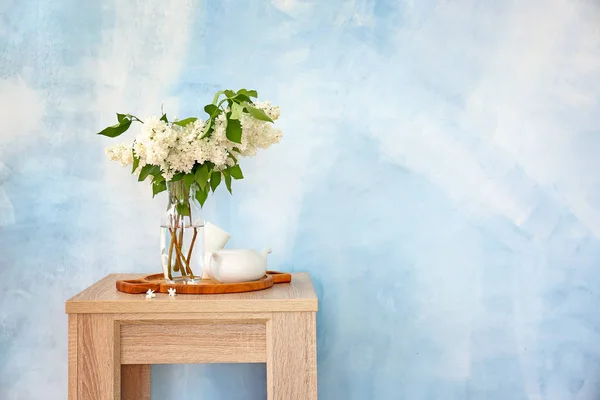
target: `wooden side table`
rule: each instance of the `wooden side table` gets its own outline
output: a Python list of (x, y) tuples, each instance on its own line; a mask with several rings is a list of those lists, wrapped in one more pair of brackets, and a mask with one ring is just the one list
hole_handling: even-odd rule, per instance
[(316, 314), (318, 303), (309, 275), (305, 273), (295, 273), (290, 284), (279, 284), (270, 289), (255, 292), (217, 295), (178, 295), (172, 298), (164, 294), (157, 294), (155, 298), (146, 299), (144, 295), (132, 295), (119, 292), (114, 288), (117, 279), (135, 279), (140, 275), (124, 274), (109, 275), (67, 301), (69, 341), (69, 400), (150, 400), (150, 365), (178, 363), (266, 363), (268, 400), (317, 400), (316, 335)]

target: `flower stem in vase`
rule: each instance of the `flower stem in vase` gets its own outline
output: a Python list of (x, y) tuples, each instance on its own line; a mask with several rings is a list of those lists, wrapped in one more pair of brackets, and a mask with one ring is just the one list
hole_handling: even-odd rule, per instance
[(181, 246), (182, 242), (182, 235), (180, 235), (181, 239), (178, 243), (177, 234), (176, 230), (173, 234), (173, 240), (175, 243), (174, 248), (176, 252), (174, 271), (180, 271), (183, 276), (187, 276), (186, 270), (189, 270), (189, 266), (188, 266), (185, 258), (182, 252)]
[[(184, 185), (184, 192), (185, 198), (187, 202), (187, 208), (189, 212), (188, 218), (189, 220), (189, 227), (193, 227), (193, 231), (194, 231), (192, 239), (189, 248), (188, 252), (187, 259), (183, 258), (186, 262), (187, 272), (190, 276), (193, 281), (195, 278), (193, 272), (191, 268), (191, 258), (197, 235), (197, 229), (193, 222), (192, 208), (190, 200), (190, 196), (195, 196), (195, 190), (191, 188), (187, 192)], [(183, 217), (183, 224), (185, 224), (185, 217)]]
[(169, 280), (173, 281), (172, 272), (172, 260), (173, 248), (174, 244), (172, 239), (170, 242), (169, 248), (168, 263), (168, 269), (167, 267), (168, 272), (168, 276)]
[[(187, 258), (187, 262), (188, 274), (192, 277), (190, 278), (194, 279), (194, 275), (192, 271), (190, 266), (192, 253), (196, 239), (197, 235), (197, 229), (195, 226), (193, 229), (194, 231)], [(191, 225), (191, 220), (190, 223)]]
[[(173, 281), (172, 272), (172, 259), (174, 243), (173, 240), (173, 232), (171, 227), (168, 228), (171, 238), (169, 245), (168, 260), (167, 268), (168, 272), (168, 276), (169, 280)], [(172, 223), (172, 217), (171, 219), (171, 225)]]
[(178, 249), (177, 236), (177, 228), (169, 228), (169, 229), (171, 236), (171, 244), (172, 246), (175, 250), (175, 261), (173, 265), (172, 266), (173, 271), (175, 272), (179, 272), (180, 270), (180, 262)]
[(177, 249), (179, 254), (179, 258), (180, 270), (182, 275), (185, 276), (187, 275), (187, 267), (185, 257), (183, 256), (183, 252), (184, 226), (184, 217), (180, 215), (179, 220), (180, 218), (180, 222), (179, 229), (180, 227), (179, 237), (177, 245)]

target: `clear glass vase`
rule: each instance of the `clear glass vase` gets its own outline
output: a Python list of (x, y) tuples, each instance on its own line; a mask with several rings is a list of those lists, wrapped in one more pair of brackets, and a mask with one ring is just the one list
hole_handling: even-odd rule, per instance
[(189, 284), (197, 283), (200, 279), (202, 274), (201, 264), (202, 260), (204, 239), (203, 235), (204, 221), (201, 207), (195, 196), (197, 188), (195, 183), (187, 190), (182, 180), (178, 181), (167, 183), (168, 203), (166, 211), (161, 220), (161, 252), (162, 266), (165, 279), (169, 284), (183, 281)]

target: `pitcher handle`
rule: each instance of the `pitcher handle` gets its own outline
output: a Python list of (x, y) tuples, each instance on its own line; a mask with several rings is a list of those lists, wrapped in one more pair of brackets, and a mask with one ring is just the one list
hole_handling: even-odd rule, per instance
[(214, 272), (213, 268), (212, 261), (214, 255), (212, 252), (208, 252), (205, 254), (204, 261), (204, 265), (208, 274), (210, 278), (216, 281), (218, 281)]

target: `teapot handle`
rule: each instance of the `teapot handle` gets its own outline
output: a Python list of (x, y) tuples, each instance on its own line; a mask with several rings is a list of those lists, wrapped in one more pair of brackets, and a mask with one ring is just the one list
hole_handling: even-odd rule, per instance
[(215, 275), (213, 270), (212, 261), (214, 254), (211, 252), (207, 252), (204, 257), (204, 266), (206, 271), (211, 279), (218, 281), (218, 280)]

